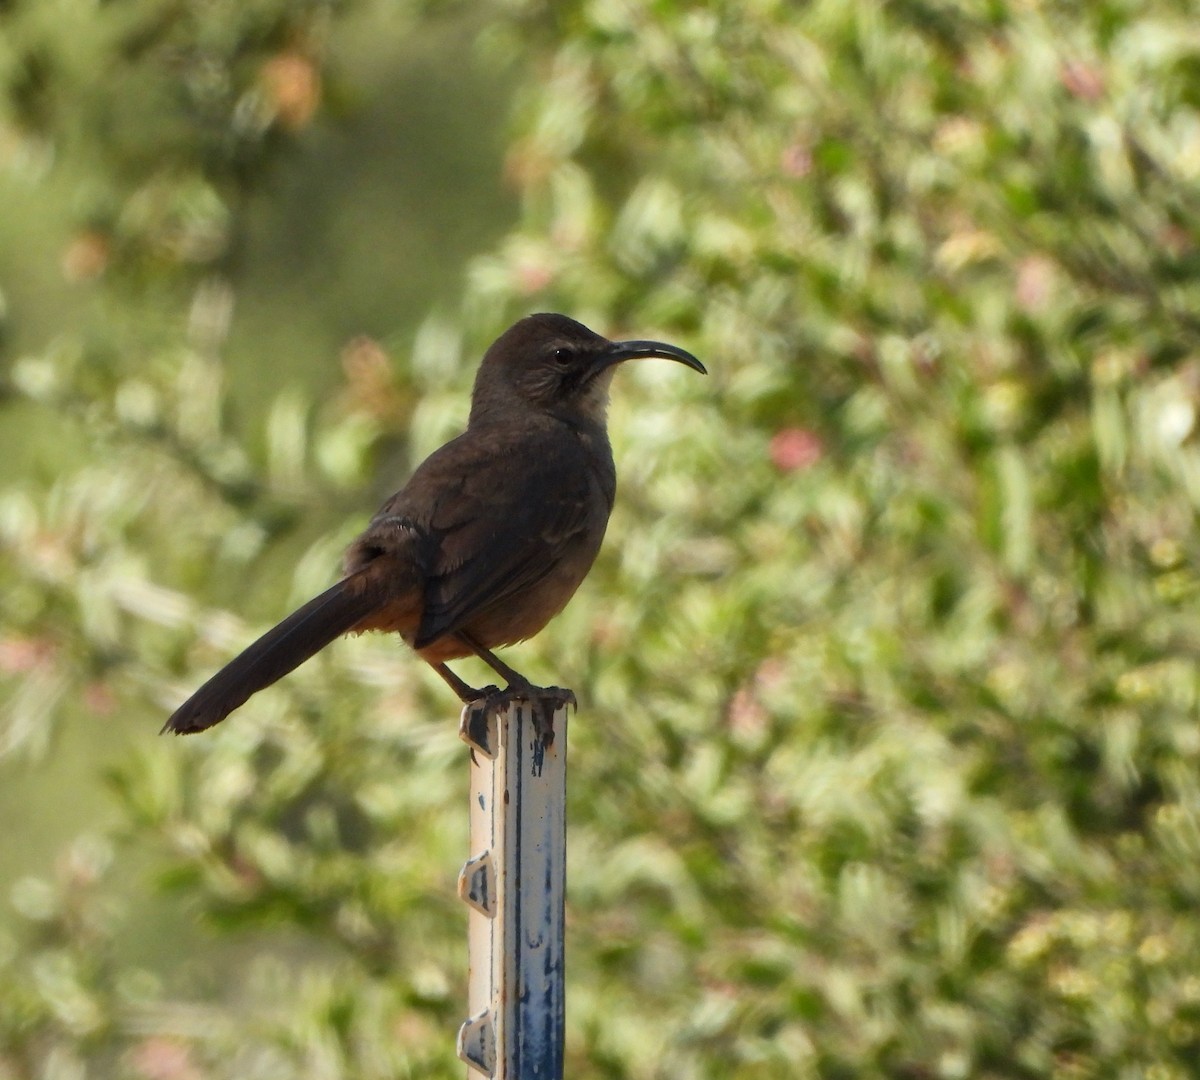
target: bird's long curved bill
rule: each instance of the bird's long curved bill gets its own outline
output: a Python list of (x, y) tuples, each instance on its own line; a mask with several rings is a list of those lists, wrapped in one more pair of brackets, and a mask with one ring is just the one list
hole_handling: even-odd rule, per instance
[(666, 343), (649, 340), (631, 340), (614, 342), (604, 351), (602, 361), (604, 367), (631, 359), (644, 358), (662, 358), (674, 360), (683, 364), (702, 374), (707, 374), (706, 369), (699, 359), (682, 348)]

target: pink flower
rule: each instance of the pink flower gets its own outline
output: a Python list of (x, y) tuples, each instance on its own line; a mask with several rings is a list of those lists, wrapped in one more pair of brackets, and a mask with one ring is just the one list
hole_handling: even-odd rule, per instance
[(811, 430), (800, 428), (786, 428), (779, 431), (772, 437), (769, 447), (769, 457), (777, 469), (786, 472), (808, 469), (820, 461), (824, 453), (824, 446), (820, 436)]
[(1096, 101), (1104, 94), (1105, 84), (1102, 70), (1097, 66), (1074, 59), (1063, 64), (1059, 73), (1060, 82), (1072, 96), (1085, 101)]

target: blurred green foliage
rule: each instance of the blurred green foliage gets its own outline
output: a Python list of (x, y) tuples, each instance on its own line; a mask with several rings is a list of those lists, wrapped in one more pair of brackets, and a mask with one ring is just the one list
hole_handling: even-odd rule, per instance
[[(460, 1076), (450, 1048), (464, 999), (465, 916), (451, 886), (465, 849), (465, 761), (444, 689), (386, 639), (339, 644), (205, 738), (157, 743), (151, 736), (172, 704), (255, 631), (328, 582), (340, 547), (413, 461), (461, 426), (474, 356), (511, 319), (530, 310), (562, 309), (604, 331), (677, 339), (710, 365), (708, 381), (649, 365), (621, 373), (612, 418), (622, 488), (604, 554), (579, 598), (519, 660), (534, 678), (574, 685), (584, 703), (571, 745), (568, 1075), (620, 1077), (1192, 1077), (1200, 1056), (1200, 727), (1197, 722), (1200, 460), (1200, 41), (1187, 3), (662, 3), (493, 1), (421, 71), (460, 70), (465, 39), (517, 82), (502, 172), (521, 203), (515, 227), (494, 187), (474, 228), (446, 227), (474, 258), (457, 307), (445, 296), (456, 262), (372, 256), (386, 199), (352, 219), (354, 264), (332, 289), (348, 316), (292, 298), (274, 317), (316, 327), (343, 364), (307, 378), (281, 354), (239, 365), (235, 311), (288, 280), (319, 293), (330, 278), (292, 273), (299, 251), (283, 236), (246, 255), (297, 175), (337, 169), (304, 149), (364, 120), (344, 91), (355, 50), (443, 25), (447, 8), (395, 3), (10, 2), (0, 7), (0, 237), (39, 237), (31, 211), (57, 207), (65, 284), (39, 262), (0, 248), (0, 285), (8, 296), (0, 525), (4, 750), (36, 755), (67, 727), (100, 726), (121, 751), (109, 773), (116, 820), (68, 847), (52, 873), (17, 881), (0, 950), (0, 1077)], [(454, 112), (463, 148), (432, 183), (454, 196), (485, 186), (470, 163), (494, 169), (500, 79)], [(380, 297), (405, 273), (443, 285), (436, 309), (410, 336), (354, 297)], [(62, 318), (17, 318), (39, 296), (62, 306)]]

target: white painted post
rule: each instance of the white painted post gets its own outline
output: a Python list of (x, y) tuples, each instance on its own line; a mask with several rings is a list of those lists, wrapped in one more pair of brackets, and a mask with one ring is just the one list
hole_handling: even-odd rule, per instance
[(470, 906), (468, 1019), (458, 1031), (458, 1055), (468, 1066), (468, 1080), (562, 1080), (565, 1011), (564, 964), (565, 822), (567, 707), (556, 701), (553, 719), (553, 742), (545, 745), (528, 700), (517, 700), (497, 718), (471, 705), (463, 709), (462, 736), (472, 748), (470, 811), (470, 856), (459, 877), (459, 896)]

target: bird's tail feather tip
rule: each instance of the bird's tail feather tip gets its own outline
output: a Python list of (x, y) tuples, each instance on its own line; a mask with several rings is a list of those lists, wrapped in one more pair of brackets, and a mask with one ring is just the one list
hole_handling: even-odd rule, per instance
[(171, 715), (159, 734), (184, 735), (201, 732), (216, 725), (258, 691), (270, 685), (302, 663), (335, 638), (350, 630), (380, 602), (373, 595), (348, 589), (344, 579), (302, 606), (254, 642), (214, 675)]
[(227, 702), (213, 703), (204, 693), (205, 687), (182, 704), (173, 712), (160, 730), (159, 734), (188, 735), (204, 731), (223, 721), (235, 707), (243, 703), (245, 699), (238, 701), (231, 707)]

